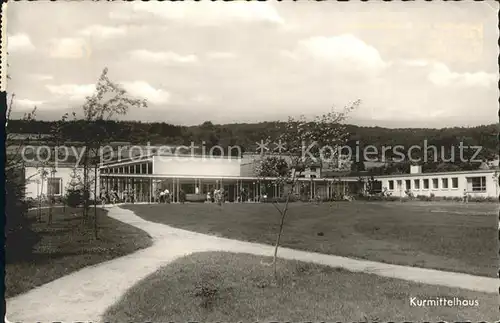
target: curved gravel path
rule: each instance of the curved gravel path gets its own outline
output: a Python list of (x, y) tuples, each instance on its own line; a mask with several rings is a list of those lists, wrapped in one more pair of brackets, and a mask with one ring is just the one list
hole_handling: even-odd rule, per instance
[[(234, 240), (201, 234), (147, 221), (135, 215), (132, 211), (113, 206), (109, 208), (109, 216), (139, 228), (150, 234), (154, 241), (152, 246), (129, 255), (92, 266), (83, 269), (34, 289), (26, 293), (7, 300), (7, 317), (12, 322), (74, 322), (78, 321), (101, 322), (101, 316), (109, 306), (113, 305), (127, 290), (140, 280), (177, 258), (196, 252), (209, 251), (221, 251), (238, 252), (268, 256), (273, 254), (273, 246)], [(279, 253), (280, 258), (292, 259), (339, 267), (352, 271), (371, 273), (378, 275), (428, 284), (439, 285), (497, 294), (500, 282), (497, 278), (482, 277), (465, 274), (387, 264), (330, 255), (280, 248)]]

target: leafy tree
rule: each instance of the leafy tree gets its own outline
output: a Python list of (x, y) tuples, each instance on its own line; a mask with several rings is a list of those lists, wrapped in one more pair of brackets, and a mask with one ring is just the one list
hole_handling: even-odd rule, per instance
[(257, 176), (262, 177), (284, 177), (288, 175), (290, 170), (287, 161), (283, 157), (277, 156), (268, 156), (259, 162), (256, 170)]
[(75, 208), (79, 206), (83, 201), (83, 191), (81, 183), (82, 181), (75, 167), (70, 175), (70, 180), (67, 185), (66, 190), (66, 195), (65, 199), (68, 206)]

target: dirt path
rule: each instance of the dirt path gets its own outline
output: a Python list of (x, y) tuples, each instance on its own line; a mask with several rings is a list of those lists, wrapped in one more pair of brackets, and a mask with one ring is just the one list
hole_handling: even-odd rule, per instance
[[(126, 256), (86, 268), (34, 289), (26, 293), (7, 300), (7, 318), (12, 322), (70, 322), (81, 321), (100, 322), (101, 315), (131, 287), (140, 280), (175, 259), (195, 252), (208, 251), (221, 251), (240, 252), (268, 256), (272, 255), (273, 246), (239, 241), (200, 234), (143, 220), (131, 211), (115, 206), (109, 208), (109, 216), (139, 228), (149, 233), (154, 239), (153, 246)], [(494, 294), (498, 293), (499, 283), (498, 279), (435, 270), (401, 266), (302, 251), (280, 248), (279, 257), (293, 259), (344, 268), (351, 271), (371, 273), (383, 276), (423, 283), (453, 287)]]

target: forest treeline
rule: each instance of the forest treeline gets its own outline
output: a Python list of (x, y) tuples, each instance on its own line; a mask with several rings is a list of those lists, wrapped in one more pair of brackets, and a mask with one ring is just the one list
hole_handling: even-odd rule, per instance
[[(461, 152), (466, 159), (474, 158), (484, 160), (494, 160), (498, 154), (498, 124), (492, 124), (473, 127), (457, 127), (437, 129), (429, 128), (404, 128), (396, 129), (377, 127), (368, 127), (353, 125), (346, 125), (346, 130), (350, 134), (347, 144), (352, 150), (357, 161), (362, 162), (364, 156), (356, 156), (356, 150), (361, 152), (368, 146), (376, 147), (379, 152), (385, 147), (394, 147), (399, 146), (398, 151), (406, 154), (411, 146), (422, 147), (416, 154), (427, 155), (429, 160), (425, 168), (429, 170), (437, 170), (474, 169), (479, 165), (469, 165), (458, 158), (459, 147), (464, 147)], [(228, 124), (214, 124), (208, 121), (196, 126), (182, 126), (165, 123), (145, 123), (138, 121), (111, 121), (105, 121), (105, 126), (113, 141), (142, 145), (149, 143), (153, 145), (190, 145), (192, 141), (197, 145), (203, 144), (208, 148), (217, 145), (224, 147), (235, 146), (240, 146), (244, 152), (255, 151), (258, 142), (267, 138), (277, 138), (285, 123), (281, 122), (271, 122)], [(8, 133), (27, 134), (34, 136), (41, 134), (49, 134), (56, 125), (57, 121), (30, 120), (10, 120), (7, 130)], [(86, 126), (83, 120), (66, 121), (63, 129), (65, 137), (77, 142), (85, 138), (80, 138), (84, 132), (78, 130)], [(396, 167), (402, 171), (409, 167), (409, 163), (388, 163), (384, 168)], [(384, 155), (385, 161), (390, 161), (395, 157), (394, 150), (388, 149)], [(451, 162), (444, 162), (440, 159), (451, 157), (451, 150), (455, 150), (456, 160)], [(429, 151), (423, 152), (423, 147), (437, 147), (438, 155), (436, 159), (433, 155), (436, 151), (430, 148)], [(352, 166), (362, 171), (363, 166)], [(476, 155), (478, 149), (470, 147), (482, 147)]]

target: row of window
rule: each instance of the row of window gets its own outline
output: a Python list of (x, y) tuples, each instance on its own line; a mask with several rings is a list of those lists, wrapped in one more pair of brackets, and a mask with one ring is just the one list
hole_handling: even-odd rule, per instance
[(101, 169), (101, 173), (106, 174), (152, 174), (152, 162), (147, 162), (149, 163), (144, 163), (132, 165), (124, 166), (119, 166)]
[[(396, 183), (397, 190), (419, 190), (421, 189), (428, 190), (429, 188), (434, 189), (458, 189), (459, 185), (458, 177), (453, 177), (450, 182), (450, 178), (441, 178), (404, 180), (404, 188), (403, 185), (403, 180), (389, 180), (389, 190), (395, 190), (395, 181)], [(486, 191), (486, 177), (482, 176), (478, 177), (467, 177), (467, 191), (478, 192), (482, 192)]]

